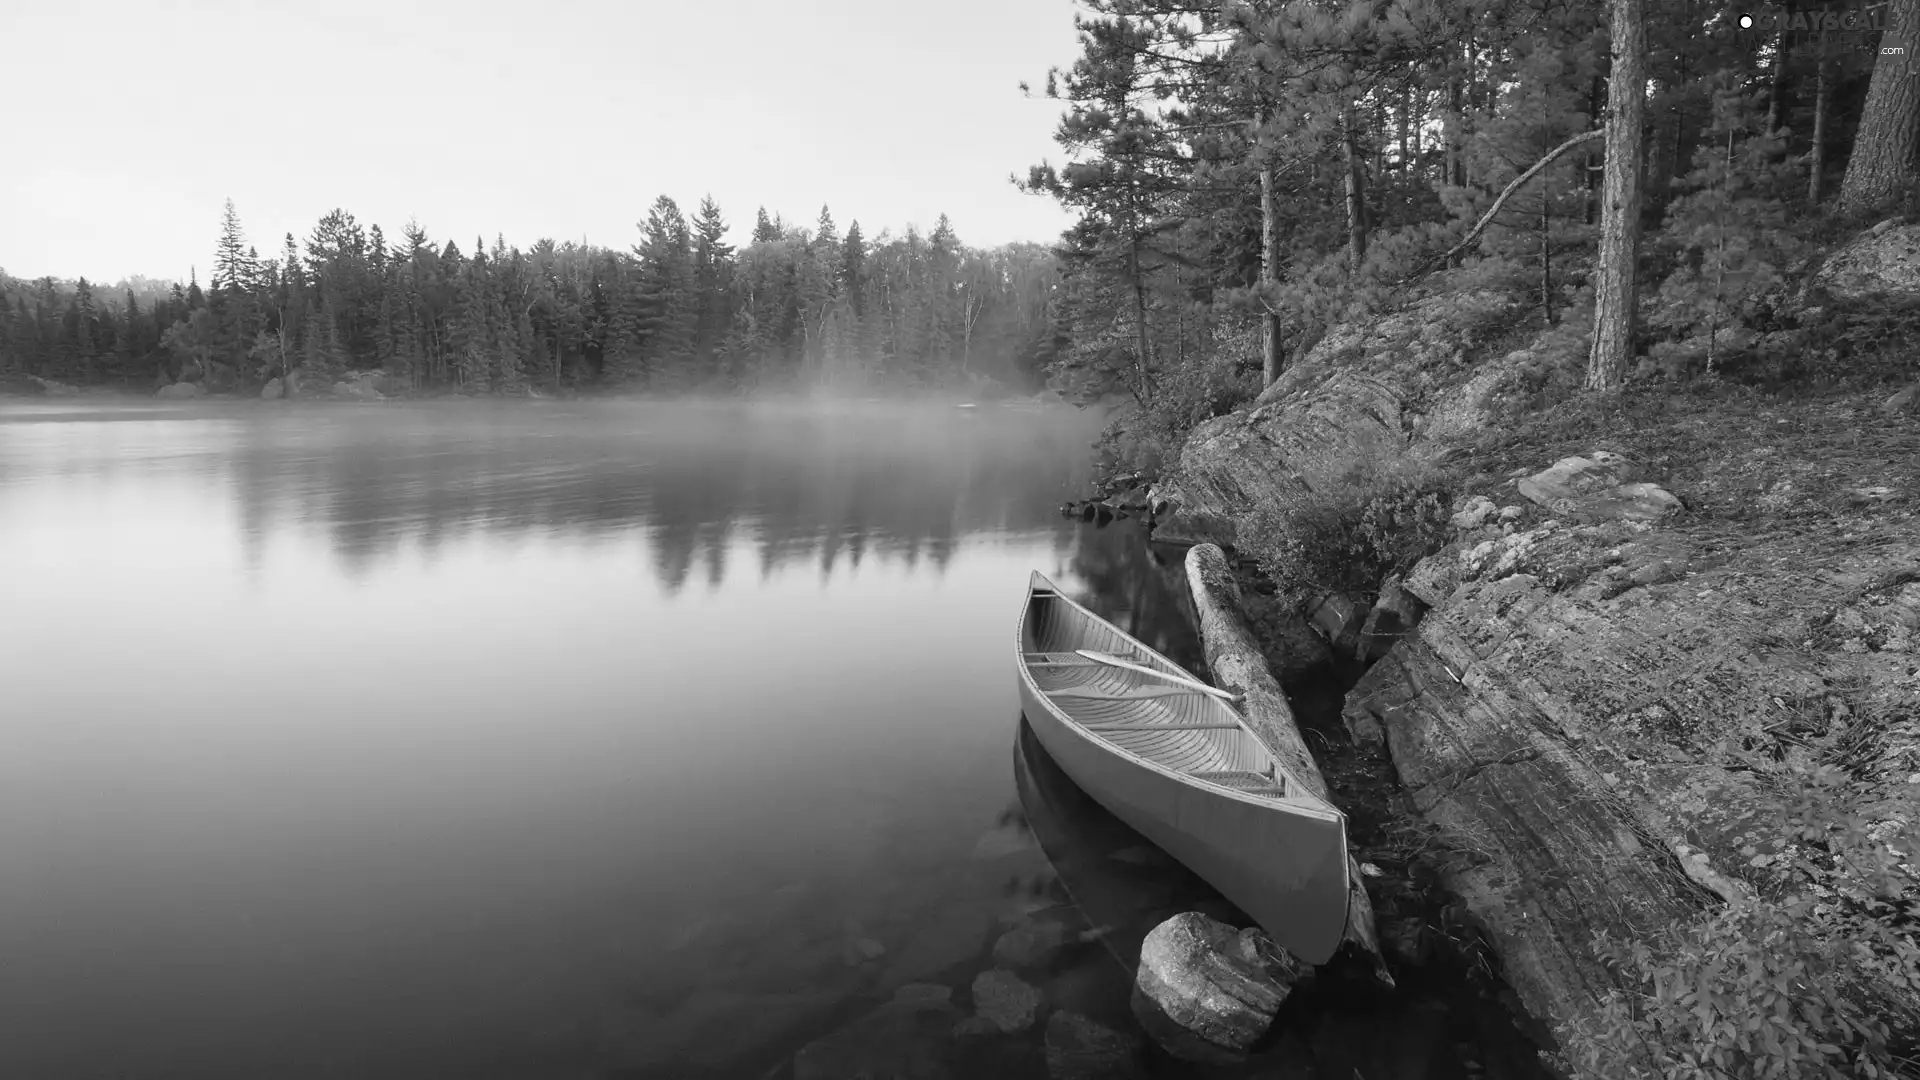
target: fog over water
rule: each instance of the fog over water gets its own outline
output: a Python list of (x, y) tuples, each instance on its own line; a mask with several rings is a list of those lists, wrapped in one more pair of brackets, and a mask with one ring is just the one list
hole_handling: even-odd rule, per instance
[[(68, 402), (0, 407), (0, 957), (0, 1075), (27, 1077), (599, 1076), (614, 1068), (692, 1076), (754, 1066), (909, 967), (928, 926), (1000, 914), (1010, 867), (981, 857), (982, 838), (1017, 800), (1012, 761), (1018, 713), (1009, 645), (1028, 570), (1038, 568), (1177, 656), (1192, 648), (1136, 533), (1064, 521), (1057, 506), (1082, 491), (1098, 416), (1066, 408), (832, 404), (455, 402), (366, 406), (92, 406)], [(848, 942), (879, 944), (881, 957), (848, 956)]]

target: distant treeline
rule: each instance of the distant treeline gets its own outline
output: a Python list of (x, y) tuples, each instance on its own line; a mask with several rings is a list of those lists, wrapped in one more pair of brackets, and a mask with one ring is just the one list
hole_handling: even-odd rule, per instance
[(963, 248), (944, 214), (930, 234), (864, 236), (856, 221), (841, 235), (826, 207), (813, 229), (792, 227), (760, 210), (750, 244), (738, 250), (726, 242), (727, 224), (710, 198), (690, 220), (664, 195), (652, 205), (630, 252), (543, 238), (530, 249), (435, 242), (415, 223), (394, 244), (341, 209), (324, 216), (301, 247), (289, 233), (278, 258), (263, 258), (247, 243), (233, 202), (227, 203), (208, 286), (135, 280), (105, 291), (88, 281), (18, 280), (0, 273), (0, 368), (83, 385), (115, 384), (144, 389), (178, 380), (199, 382), (209, 391), (253, 389), (291, 370), (319, 384), (350, 370), (383, 370), (418, 390), (508, 393), (569, 388), (673, 391), (816, 387), (885, 390), (995, 382), (1031, 391), (1054, 354), (1057, 334), (1049, 309), (1059, 275), (1050, 249), (1027, 243), (986, 250)]

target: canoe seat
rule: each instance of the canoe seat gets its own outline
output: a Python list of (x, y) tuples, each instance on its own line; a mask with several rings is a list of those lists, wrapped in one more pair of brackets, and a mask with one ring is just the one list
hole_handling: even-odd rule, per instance
[(1239, 724), (1228, 722), (1201, 722), (1172, 722), (1168, 723), (1140, 722), (1088, 723), (1081, 726), (1095, 732), (1134, 731), (1174, 731), (1239, 729)]
[(1198, 771), (1188, 774), (1195, 778), (1248, 793), (1287, 795), (1286, 775), (1277, 773), (1273, 776), (1247, 770)]
[[(1107, 667), (1111, 666), (1070, 652), (1025, 653), (1025, 658), (1030, 667)], [(1120, 658), (1133, 662), (1145, 662), (1147, 658), (1121, 654)]]
[(1149, 699), (1199, 693), (1205, 693), (1201, 690), (1174, 686), (1151, 686), (1118, 691), (1110, 691), (1072, 687), (1043, 690), (1049, 697), (1058, 698), (1119, 701)]

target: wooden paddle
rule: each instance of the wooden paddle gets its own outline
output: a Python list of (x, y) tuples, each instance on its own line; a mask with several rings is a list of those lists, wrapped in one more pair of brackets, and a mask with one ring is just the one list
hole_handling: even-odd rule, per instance
[(1229, 702), (1239, 702), (1243, 696), (1219, 689), (1193, 679), (1168, 673), (1152, 668), (1130, 662), (1110, 654), (1079, 648), (1077, 654), (1100, 663), (1133, 671), (1183, 685)]

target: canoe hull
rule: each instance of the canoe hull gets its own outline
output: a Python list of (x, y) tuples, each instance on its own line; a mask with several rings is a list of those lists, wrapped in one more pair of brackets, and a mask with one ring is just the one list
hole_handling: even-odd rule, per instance
[[(1255, 797), (1203, 783), (1142, 755), (1125, 751), (1076, 720), (1044, 693), (1027, 663), (1019, 664), (1021, 705), (1034, 734), (1063, 772), (1101, 805), (1194, 872), (1258, 922), (1277, 943), (1308, 964), (1324, 964), (1337, 948), (1345, 929), (1348, 879), (1344, 818), (1326, 805), (1305, 800)], [(1081, 616), (1096, 623), (1087, 648), (1098, 649), (1118, 634), (1134, 649), (1172, 668), (1172, 663), (1063, 597), (1048, 601), (1070, 605)], [(1021, 620), (1021, 655), (1039, 651), (1030, 619)], [(1057, 617), (1047, 647), (1061, 646)], [(1211, 715), (1206, 705), (1193, 705), (1198, 715)]]

